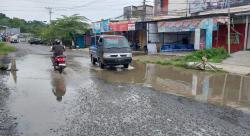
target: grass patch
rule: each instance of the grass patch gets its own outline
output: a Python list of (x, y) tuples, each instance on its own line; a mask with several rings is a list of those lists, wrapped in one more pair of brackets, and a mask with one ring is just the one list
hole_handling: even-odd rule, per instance
[(139, 60), (145, 63), (151, 63), (163, 65), (172, 65), (180, 67), (187, 67), (187, 63), (190, 62), (197, 62), (201, 61), (202, 57), (205, 56), (206, 56), (209, 62), (211, 62), (218, 63), (222, 61), (228, 57), (229, 57), (228, 53), (227, 52), (224, 48), (213, 48), (209, 49), (196, 51), (193, 52), (188, 55), (181, 57), (174, 58), (169, 60), (157, 60), (151, 61), (145, 60), (147, 61)]
[(194, 62), (201, 61), (201, 58), (204, 56), (206, 56), (209, 62), (211, 62), (218, 63), (222, 61), (228, 57), (229, 57), (229, 55), (225, 49), (223, 48), (210, 48), (212, 49), (208, 49), (196, 51), (192, 52), (191, 54), (186, 56), (182, 58), (180, 58), (187, 62)]
[(12, 52), (16, 50), (16, 48), (12, 46), (11, 46), (4, 42), (0, 42), (0, 55), (5, 55), (9, 53), (10, 52)]

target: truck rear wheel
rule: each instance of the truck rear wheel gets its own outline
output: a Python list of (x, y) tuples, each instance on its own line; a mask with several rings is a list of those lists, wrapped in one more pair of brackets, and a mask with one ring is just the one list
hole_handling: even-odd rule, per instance
[(96, 59), (91, 56), (91, 61), (94, 66), (96, 63)]
[(99, 65), (101, 69), (104, 69), (105, 66), (104, 65), (102, 62), (99, 62)]

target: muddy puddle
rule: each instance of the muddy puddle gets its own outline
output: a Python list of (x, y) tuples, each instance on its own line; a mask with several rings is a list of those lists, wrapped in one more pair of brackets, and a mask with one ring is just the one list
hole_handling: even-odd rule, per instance
[(172, 67), (167, 66), (163, 66), (152, 64), (133, 63), (132, 65), (133, 69), (125, 70), (127, 69), (116, 70), (118, 69), (109, 68), (105, 70), (101, 70), (94, 66), (93, 71), (97, 76), (109, 82), (126, 83), (130, 83), (139, 84), (147, 87), (151, 87), (155, 90), (169, 93), (182, 96), (188, 97), (203, 102), (207, 102), (223, 106), (230, 106), (238, 109), (245, 110), (249, 111), (250, 103), (250, 77), (230, 74), (220, 73), (216, 73), (202, 72), (198, 71)]
[(75, 91), (77, 88), (71, 85), (70, 81), (73, 79), (69, 78), (73, 75), (70, 70), (67, 69), (65, 73), (61, 74), (53, 70), (49, 56), (33, 55), (29, 55), (19, 60), (16, 61), (18, 71), (9, 71), (5, 73), (9, 75), (7, 82), (8, 87), (10, 88), (11, 94), (7, 103), (11, 113), (17, 118), (18, 126), (18, 132), (22, 135), (28, 136), (41, 135), (48, 135), (56, 129), (58, 124), (63, 125), (65, 122), (65, 117), (67, 114), (66, 109), (71, 107), (72, 101), (75, 101)]

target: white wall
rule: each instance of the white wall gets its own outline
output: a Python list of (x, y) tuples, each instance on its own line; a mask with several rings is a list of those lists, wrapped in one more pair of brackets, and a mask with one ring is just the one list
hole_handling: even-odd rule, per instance
[(181, 15), (185, 16), (187, 6), (186, 2), (187, 4), (187, 0), (169, 0), (169, 5), (168, 12), (169, 10), (169, 15)]
[(159, 43), (160, 42), (160, 38), (159, 34), (157, 30), (157, 23), (149, 23), (148, 26), (149, 31), (148, 36), (149, 39), (147, 40), (150, 41), (153, 43)]

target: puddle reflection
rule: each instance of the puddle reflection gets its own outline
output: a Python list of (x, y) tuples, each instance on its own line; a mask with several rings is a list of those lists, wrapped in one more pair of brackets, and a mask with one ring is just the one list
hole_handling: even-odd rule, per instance
[(66, 91), (65, 79), (64, 79), (63, 75), (53, 72), (51, 72), (51, 76), (52, 82), (51, 80), (52, 90), (53, 94), (56, 96), (56, 100), (59, 102), (61, 102), (64, 95), (65, 95)]
[(10, 72), (14, 82), (15, 82), (16, 85), (17, 81), (17, 71), (12, 71)]
[(163, 91), (174, 94), (196, 99), (196, 100), (204, 102), (208, 102), (225, 106), (225, 105), (234, 107), (239, 108), (245, 107), (249, 108), (250, 104), (250, 77), (236, 75), (226, 74), (218, 73), (220, 74), (207, 73), (198, 71), (188, 70), (185, 69), (172, 67), (149, 64), (133, 63), (133, 67), (136, 69), (130, 70), (117, 71), (109, 70), (99, 71), (95, 71), (96, 75), (103, 79), (111, 82), (128, 83), (137, 83), (152, 87), (156, 90)]

